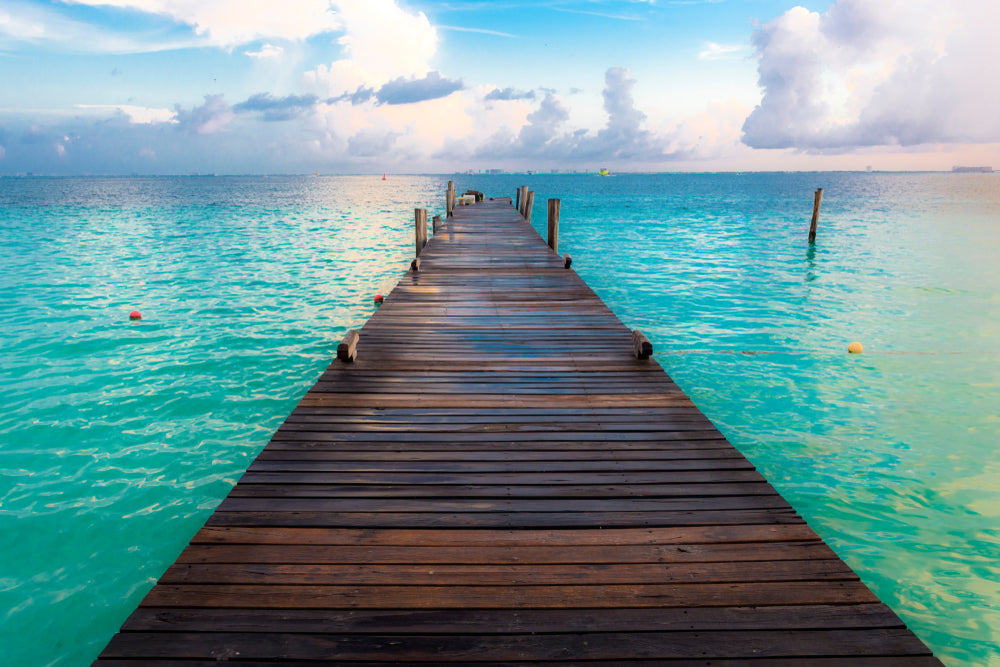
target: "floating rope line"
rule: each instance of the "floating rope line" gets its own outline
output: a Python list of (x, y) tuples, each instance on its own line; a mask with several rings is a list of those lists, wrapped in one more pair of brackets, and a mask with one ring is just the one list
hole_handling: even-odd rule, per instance
[[(685, 355), (690, 354), (702, 354), (706, 355), (713, 354), (736, 354), (753, 356), (762, 355), (808, 355), (823, 356), (835, 354), (839, 356), (844, 353), (827, 351), (783, 350), (725, 350), (696, 349), (692, 350), (675, 350), (654, 352), (653, 356)], [(898, 351), (896, 352), (881, 352), (873, 353), (879, 356), (899, 356), (910, 355), (931, 356), (954, 355), (987, 355), (998, 354), (994, 352), (960, 352), (956, 351), (950, 352), (918, 352)], [(864, 355), (872, 355), (871, 351), (866, 351)]]

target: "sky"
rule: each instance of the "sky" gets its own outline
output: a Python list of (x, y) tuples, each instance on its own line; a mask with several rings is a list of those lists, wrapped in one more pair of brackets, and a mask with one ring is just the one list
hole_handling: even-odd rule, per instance
[(1000, 2), (993, 0), (654, 0), (4, 0), (0, 5), (0, 174), (112, 174), (451, 173), (495, 168), (510, 171), (620, 171), (948, 170), (955, 166), (1000, 165), (1000, 86), (995, 82), (1000, 61)]

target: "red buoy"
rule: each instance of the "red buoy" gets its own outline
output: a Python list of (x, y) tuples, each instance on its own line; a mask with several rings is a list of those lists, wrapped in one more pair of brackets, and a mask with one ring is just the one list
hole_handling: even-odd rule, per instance
[(141, 320), (142, 318), (141, 314), (138, 310), (134, 310), (130, 312), (129, 317), (130, 320)]
[(380, 305), (383, 303), (384, 299), (382, 295), (377, 293), (374, 297), (373, 301), (376, 305)]

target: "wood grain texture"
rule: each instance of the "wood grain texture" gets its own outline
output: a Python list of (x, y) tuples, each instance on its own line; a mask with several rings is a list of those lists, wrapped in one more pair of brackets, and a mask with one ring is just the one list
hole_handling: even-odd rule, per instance
[[(530, 227), (508, 198), (457, 207), (423, 247), (418, 231), (418, 259), (354, 339), (353, 363), (332, 363), (276, 432), (271, 441), (102, 653), (98, 665), (206, 665), (228, 660), (255, 666), (299, 662), (334, 664), (619, 665), (623, 664), (853, 666), (940, 665), (928, 650), (807, 525), (651, 358), (651, 343), (634, 335)], [(517, 192), (522, 208), (534, 197), (525, 187)]]

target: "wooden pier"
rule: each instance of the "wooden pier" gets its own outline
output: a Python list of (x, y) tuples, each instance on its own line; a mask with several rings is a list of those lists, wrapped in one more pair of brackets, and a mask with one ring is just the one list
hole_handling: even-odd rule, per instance
[(505, 199), (458, 207), (421, 251), (419, 269), (413, 266), (359, 333), (354, 361), (333, 361), (228, 496), (104, 650), (96, 665), (206, 665), (224, 661), (258, 665), (293, 662), (392, 664), (420, 663), (533, 664), (807, 665), (941, 665), (930, 652), (821, 540), (739, 452), (733, 448), (652, 359), (636, 359), (631, 333)]

